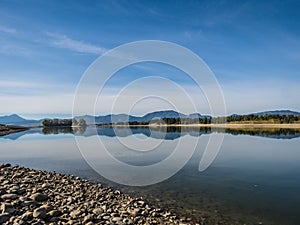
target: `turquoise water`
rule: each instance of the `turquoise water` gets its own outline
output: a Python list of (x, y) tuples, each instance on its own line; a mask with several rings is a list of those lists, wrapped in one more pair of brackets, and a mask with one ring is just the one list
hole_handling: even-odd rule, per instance
[[(180, 214), (187, 215), (197, 221), (202, 217), (206, 217), (209, 222), (215, 218), (234, 224), (287, 224), (298, 224), (300, 208), (300, 140), (298, 131), (290, 130), (230, 131), (203, 129), (183, 129), (173, 128), (166, 130), (150, 130), (146, 128), (127, 129), (121, 128), (114, 130), (110, 128), (98, 128), (96, 133), (91, 129), (73, 131), (67, 130), (49, 130), (33, 129), (28, 131), (6, 136), (0, 138), (0, 162), (7, 162), (33, 168), (72, 174), (114, 186), (134, 195), (142, 195), (154, 203), (175, 211)], [(95, 172), (84, 159), (76, 144), (75, 137), (89, 146), (91, 158), (93, 158), (93, 152), (99, 151), (99, 146), (94, 142), (94, 138), (99, 137), (106, 149), (118, 160), (131, 165), (142, 166), (150, 165), (161, 162), (171, 154), (178, 143), (182, 142), (181, 150), (183, 155), (191, 146), (189, 144), (196, 141), (197, 145), (189, 162), (175, 174), (162, 182), (145, 187), (135, 187), (120, 185), (104, 178)], [(203, 172), (199, 172), (199, 164), (210, 136), (225, 131), (223, 145), (210, 166)], [(131, 145), (138, 149), (145, 146), (158, 145), (157, 149), (143, 152), (129, 149)]]

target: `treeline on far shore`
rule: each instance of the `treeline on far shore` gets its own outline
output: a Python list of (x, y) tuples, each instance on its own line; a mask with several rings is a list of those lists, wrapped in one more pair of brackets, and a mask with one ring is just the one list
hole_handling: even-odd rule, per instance
[(42, 125), (45, 127), (67, 127), (78, 126), (80, 127), (87, 126), (86, 121), (83, 119), (79, 119), (78, 121), (75, 119), (45, 119), (44, 121), (43, 119)]
[(153, 124), (161, 125), (165, 124), (169, 125), (190, 124), (212, 124), (235, 123), (240, 123), (244, 124), (248, 123), (261, 124), (287, 124), (300, 123), (300, 116), (290, 115), (259, 115), (252, 114), (248, 115), (234, 115), (223, 117), (217, 117), (213, 118), (208, 116), (200, 118), (164, 118), (151, 120), (150, 122), (139, 122), (135, 121), (131, 122), (122, 122), (103, 124), (97, 124), (100, 125), (109, 125), (107, 126), (116, 125), (132, 125), (130, 126), (139, 125), (139, 126), (143, 125), (147, 126)]
[[(287, 124), (300, 123), (300, 116), (292, 115), (282, 115), (276, 114), (272, 115), (268, 114), (262, 115), (254, 114), (250, 114), (248, 115), (235, 115), (227, 116), (226, 118), (226, 122), (228, 123), (232, 123), (236, 122), (241, 123), (245, 123), (249, 122), (256, 123), (285, 124)], [(222, 118), (215, 118), (216, 120), (215, 124), (216, 123), (218, 123), (218, 119), (222, 121)]]

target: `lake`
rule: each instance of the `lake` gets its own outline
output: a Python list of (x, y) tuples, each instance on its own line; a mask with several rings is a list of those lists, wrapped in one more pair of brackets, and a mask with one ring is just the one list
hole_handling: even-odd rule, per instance
[[(187, 128), (171, 127), (163, 129), (153, 129), (138, 127), (130, 129), (120, 127), (116, 129), (105, 127), (89, 127), (81, 130), (74, 130), (66, 128), (46, 129), (37, 128), (1, 137), (0, 161), (32, 168), (75, 175), (96, 182), (100, 182), (112, 186), (132, 195), (142, 196), (157, 205), (171, 209), (181, 215), (185, 215), (198, 222), (197, 218), (202, 217), (213, 223), (215, 217), (225, 223), (238, 224), (299, 224), (300, 200), (300, 131), (288, 129), (227, 130), (204, 128)], [(96, 141), (100, 141), (107, 152), (120, 162), (135, 166), (145, 166), (158, 164), (172, 154), (176, 146), (180, 146), (178, 161), (190, 154), (186, 164), (167, 179), (161, 182), (143, 187), (133, 187), (116, 183), (105, 178), (94, 171), (90, 165), (108, 168), (115, 171), (112, 175), (126, 177), (125, 172), (113, 167), (101, 152), (105, 152)], [(224, 140), (221, 148), (209, 167), (200, 173), (199, 165), (210, 137), (223, 134)], [(89, 148), (84, 152), (79, 150), (76, 140)], [(165, 171), (161, 170), (149, 174), (149, 178), (162, 175)], [(155, 149), (149, 148), (155, 145)], [(194, 147), (193, 152), (189, 150)], [(102, 165), (97, 165), (100, 161)], [(88, 161), (84, 160), (83, 155)]]

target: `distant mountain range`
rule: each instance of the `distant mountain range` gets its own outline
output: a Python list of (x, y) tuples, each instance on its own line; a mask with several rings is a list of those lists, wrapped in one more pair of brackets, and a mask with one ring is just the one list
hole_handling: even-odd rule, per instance
[(24, 118), (23, 118), (16, 114), (11, 114), (13, 115), (1, 116), (0, 117), (0, 124), (11, 125), (29, 126), (39, 126), (43, 120), (44, 119), (36, 120), (28, 120)]
[[(189, 115), (182, 114), (173, 110), (166, 110), (164, 111), (157, 111), (149, 113), (143, 116), (134, 116), (126, 114), (116, 114), (101, 116), (93, 116), (89, 115), (79, 116), (75, 117), (76, 120), (83, 119), (85, 120), (87, 124), (95, 124), (93, 123), (102, 124), (121, 122), (148, 122), (154, 119), (169, 118), (189, 118), (193, 119), (198, 118), (212, 118), (208, 115), (202, 115), (198, 113), (194, 113)], [(28, 120), (23, 118), (16, 114), (11, 114), (13, 115), (0, 116), (0, 124), (10, 125), (31, 126), (37, 126), (41, 125), (41, 124), (44, 119), (34, 120)], [(253, 113), (251, 114), (260, 115), (267, 115), (265, 114), (274, 115), (289, 115), (300, 116), (300, 112), (293, 111), (289, 110), (276, 110), (274, 111), (268, 111)], [(238, 114), (233, 114), (236, 115)]]
[(202, 115), (198, 113), (194, 113), (189, 115), (182, 114), (172, 110), (168, 110), (164, 111), (160, 111), (152, 112), (140, 117), (136, 116), (132, 116), (127, 114), (116, 114), (101, 116), (95, 116), (95, 117), (88, 115), (75, 117), (76, 120), (83, 119), (85, 120), (87, 124), (104, 124), (122, 122), (149, 122), (155, 119), (168, 118), (189, 118), (193, 119), (198, 118), (210, 118), (211, 116), (206, 115)]
[(255, 113), (252, 114), (257, 115), (288, 115), (299, 116), (300, 114), (300, 112), (293, 111), (289, 110), (275, 110), (273, 111), (267, 111)]

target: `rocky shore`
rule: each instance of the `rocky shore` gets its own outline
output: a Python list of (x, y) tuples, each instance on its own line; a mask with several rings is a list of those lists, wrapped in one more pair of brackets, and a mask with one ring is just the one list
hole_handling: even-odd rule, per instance
[(0, 124), (0, 136), (9, 135), (7, 134), (15, 133), (23, 131), (30, 129), (29, 128), (17, 126), (13, 126), (5, 125)]
[(66, 224), (88, 224), (86, 225), (98, 224), (189, 224), (189, 222), (179, 218), (176, 215), (153, 206), (141, 198), (134, 198), (122, 193), (118, 190), (114, 190), (110, 188), (104, 187), (100, 184), (94, 184), (88, 181), (69, 175), (64, 175), (52, 172), (39, 171), (17, 166), (12, 166), (9, 164), (0, 164), (0, 224), (8, 225), (9, 224), (31, 224), (36, 225), (49, 224), (53, 225)]

